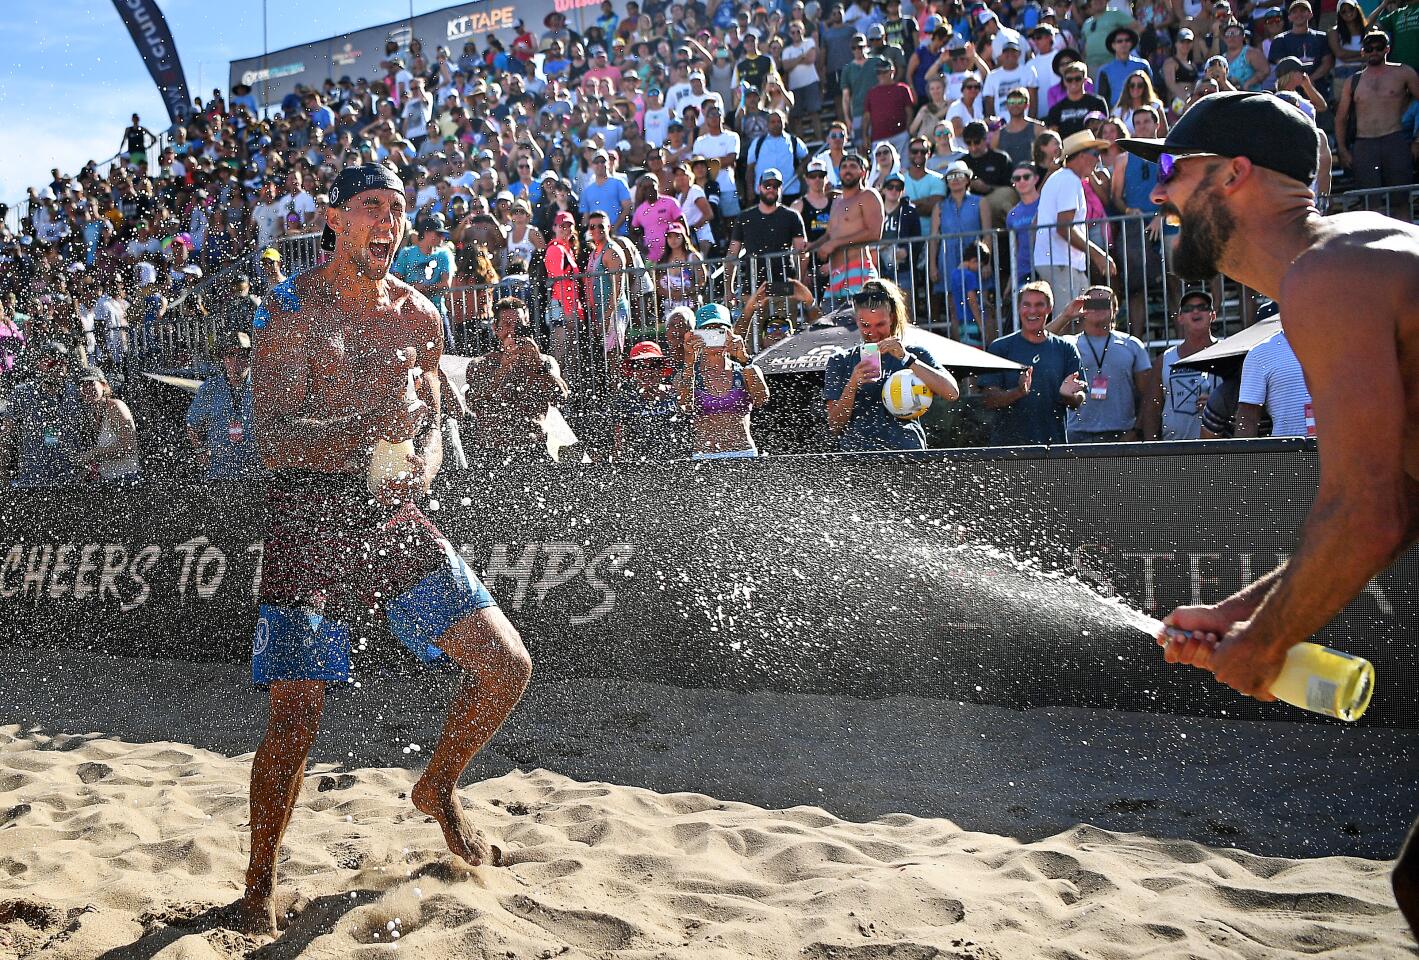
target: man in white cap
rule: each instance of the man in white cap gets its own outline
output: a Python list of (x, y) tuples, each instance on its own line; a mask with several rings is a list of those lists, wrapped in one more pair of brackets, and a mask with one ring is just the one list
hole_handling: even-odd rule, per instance
[(1041, 191), (1037, 215), (1032, 260), (1037, 276), (1051, 285), (1056, 318), (1089, 286), (1089, 267), (1091, 263), (1106, 276), (1112, 276), (1117, 268), (1108, 252), (1090, 240), (1085, 222), (1087, 210), (1083, 181), (1097, 166), (1101, 150), (1110, 145), (1085, 130), (1068, 137), (1063, 144), (1064, 166), (1049, 177)]

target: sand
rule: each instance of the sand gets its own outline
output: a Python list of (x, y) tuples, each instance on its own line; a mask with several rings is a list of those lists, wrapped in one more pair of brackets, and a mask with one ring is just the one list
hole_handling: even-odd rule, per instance
[(1082, 710), (1023, 710), (905, 698), (868, 702), (833, 697), (699, 690), (610, 681), (541, 681), (471, 772), (462, 794), (471, 814), (513, 851), (512, 867), (469, 869), (446, 854), (435, 826), (408, 805), (407, 793), (436, 730), (446, 681), (403, 679), (333, 697), (288, 838), (282, 873), (294, 916), (278, 939), (251, 939), (223, 927), (245, 863), (246, 781), (263, 705), (235, 667), (14, 652), (0, 725), (0, 956), (171, 960), (221, 957), (636, 958), (872, 958), (1399, 957), (1419, 955), (1390, 898), (1387, 861), (1414, 809), (1416, 732), (1312, 724), (1223, 722)]

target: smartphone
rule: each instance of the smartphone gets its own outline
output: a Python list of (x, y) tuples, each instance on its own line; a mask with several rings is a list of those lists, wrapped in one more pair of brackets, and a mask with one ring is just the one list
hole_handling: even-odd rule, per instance
[(795, 287), (792, 281), (770, 282), (768, 289), (768, 295), (777, 297), (792, 297), (795, 293)]
[(1083, 306), (1085, 310), (1108, 309), (1112, 306), (1112, 302), (1109, 298), (1095, 297), (1085, 299)]
[(861, 350), (862, 356), (862, 360), (867, 361), (872, 365), (874, 371), (871, 375), (870, 380), (875, 381), (881, 379), (881, 360), (879, 346), (874, 343), (869, 344), (864, 344)]
[(727, 336), (726, 332), (723, 328), (711, 327), (696, 331), (696, 334), (704, 344), (706, 348), (719, 348), (725, 346)]

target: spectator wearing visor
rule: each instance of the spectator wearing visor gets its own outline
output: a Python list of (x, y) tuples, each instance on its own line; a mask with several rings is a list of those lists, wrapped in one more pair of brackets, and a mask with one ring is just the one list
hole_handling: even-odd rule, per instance
[(733, 331), (728, 309), (718, 303), (700, 307), (695, 316), (695, 329), (686, 333), (684, 339), (684, 366), (679, 377), (680, 401), (691, 417), (692, 460), (753, 458), (759, 455), (752, 436), (750, 419), (753, 410), (760, 409), (769, 401), (769, 390), (762, 372), (750, 363), (744, 339)]
[(79, 394), (88, 418), (86, 436), (92, 437), (92, 444), (85, 450), (74, 455), (74, 463), (86, 481), (107, 487), (132, 487), (141, 480), (137, 428), (132, 412), (123, 401), (114, 396), (106, 375), (99, 367), (91, 365), (82, 372), (78, 379)]
[(253, 432), (251, 360), (252, 342), (249, 334), (239, 330), (225, 332), (220, 345), (220, 369), (204, 380), (186, 412), (187, 434), (207, 482), (242, 481), (262, 476), (265, 472)]
[(926, 436), (918, 421), (897, 419), (882, 403), (882, 390), (888, 376), (908, 368), (932, 391), (936, 401), (952, 402), (959, 398), (958, 384), (949, 372), (939, 368), (930, 351), (920, 346), (905, 347), (902, 339), (908, 324), (908, 310), (899, 287), (885, 279), (869, 280), (853, 298), (855, 321), (864, 345), (876, 344), (878, 357), (876, 364), (866, 357), (861, 346), (830, 359), (826, 370), (822, 396), (826, 403), (829, 431), (838, 438), (839, 448), (845, 452), (926, 449)]
[(8, 472), (13, 455), (17, 466), (11, 477), (11, 485), (17, 488), (51, 486), (71, 483), (80, 479), (74, 458), (86, 447), (90, 432), (72, 375), (72, 358), (69, 348), (57, 341), (47, 341), (39, 349), (32, 380), (16, 385), (11, 392), (8, 406), (0, 415), (0, 471)]

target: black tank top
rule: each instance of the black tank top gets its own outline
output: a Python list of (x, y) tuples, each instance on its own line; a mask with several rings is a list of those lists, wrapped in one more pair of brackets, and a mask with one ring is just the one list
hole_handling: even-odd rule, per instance
[(1197, 79), (1198, 74), (1196, 69), (1189, 63), (1185, 63), (1175, 56), (1170, 59), (1176, 64), (1175, 73), (1175, 82), (1180, 85), (1183, 84), (1193, 84)]
[(829, 221), (832, 202), (832, 195), (830, 194), (827, 202), (821, 208), (813, 204), (806, 195), (802, 197), (805, 231), (807, 240), (810, 244), (826, 234)]

